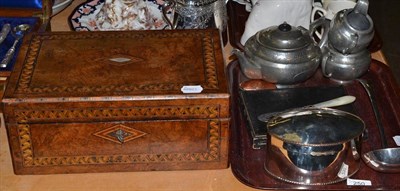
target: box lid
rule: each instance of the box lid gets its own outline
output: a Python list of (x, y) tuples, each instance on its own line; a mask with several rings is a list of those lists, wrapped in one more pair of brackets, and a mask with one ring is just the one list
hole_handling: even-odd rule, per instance
[[(221, 44), (218, 29), (205, 29), (203, 30), (180, 30), (146, 31), (70, 32), (36, 33), (29, 39), (25, 41), (18, 56), (16, 66), (10, 77), (2, 103), (79, 101), (135, 100), (180, 99), (213, 98), (229, 98), (225, 75)], [(181, 88), (190, 85), (200, 85), (204, 90), (200, 93), (182, 93)]]

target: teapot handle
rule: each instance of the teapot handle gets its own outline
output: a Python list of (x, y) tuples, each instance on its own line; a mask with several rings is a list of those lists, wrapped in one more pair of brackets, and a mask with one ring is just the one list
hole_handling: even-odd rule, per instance
[(315, 40), (313, 36), (314, 33), (316, 32), (317, 28), (321, 26), (323, 30), (323, 32), (320, 40), (318, 44), (318, 46), (322, 49), (324, 48), (328, 41), (328, 37), (329, 27), (330, 21), (323, 16), (322, 16), (310, 24), (310, 29), (309, 34), (311, 38)]

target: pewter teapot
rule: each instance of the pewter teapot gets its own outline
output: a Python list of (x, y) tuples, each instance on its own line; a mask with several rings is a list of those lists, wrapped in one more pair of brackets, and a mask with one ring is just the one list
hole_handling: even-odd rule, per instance
[(336, 14), (331, 22), (329, 31), (328, 35), (329, 43), (337, 50), (343, 54), (347, 54), (354, 53), (361, 51), (367, 47), (371, 41), (374, 35), (373, 22), (371, 18), (368, 14), (368, 0), (358, 0), (354, 8), (350, 9), (341, 10)]
[(265, 81), (280, 84), (294, 84), (306, 80), (314, 74), (320, 63), (322, 54), (320, 49), (327, 43), (327, 32), (324, 33), (318, 45), (313, 39), (312, 36), (317, 27), (323, 27), (326, 32), (329, 27), (329, 22), (323, 17), (310, 24), (310, 31), (301, 26), (295, 27), (287, 23), (280, 24), (279, 26), (275, 26), (269, 27), (258, 32), (247, 40), (245, 44), (244, 51), (234, 50), (234, 52), (238, 57), (242, 72), (250, 79), (262, 79)]

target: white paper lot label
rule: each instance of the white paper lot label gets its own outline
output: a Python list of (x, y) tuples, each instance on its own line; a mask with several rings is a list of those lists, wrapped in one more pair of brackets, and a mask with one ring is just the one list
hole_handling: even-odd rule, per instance
[[(352, 179), (348, 178), (347, 181), (347, 185), (350, 186), (371, 186), (372, 184), (370, 180), (366, 180)], [(338, 177), (343, 178), (348, 177), (349, 165), (342, 163), (342, 165), (337, 175)]]
[(393, 138), (397, 146), (400, 146), (400, 136), (398, 135), (396, 136), (393, 137)]
[(338, 177), (343, 178), (347, 177), (348, 175), (349, 166), (347, 164), (343, 163), (342, 164), (342, 165), (337, 175)]
[(203, 89), (200, 85), (191, 85), (189, 86), (183, 86), (181, 89), (182, 92), (185, 93), (200, 93), (204, 90)]
[(352, 186), (372, 186), (372, 184), (370, 180), (366, 180), (352, 179), (348, 178), (347, 181), (347, 185)]

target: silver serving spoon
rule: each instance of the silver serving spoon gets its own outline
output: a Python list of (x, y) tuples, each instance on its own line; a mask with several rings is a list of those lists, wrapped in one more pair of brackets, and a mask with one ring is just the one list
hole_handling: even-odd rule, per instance
[(381, 149), (370, 151), (362, 155), (364, 162), (371, 168), (375, 170), (380, 172), (393, 173), (400, 173), (400, 147), (394, 148), (386, 148), (388, 147), (383, 126), (381, 120), (380, 114), (374, 97), (373, 90), (371, 86), (366, 80), (358, 79), (357, 81), (362, 85), (367, 93), (370, 100), (375, 117), (380, 135), (382, 145), (383, 149)]
[(9, 63), (14, 54), (16, 49), (16, 45), (17, 45), (20, 39), (22, 39), (25, 34), (30, 28), (31, 27), (27, 24), (21, 24), (19, 25), (14, 27), (11, 32), (12, 36), (14, 36), (15, 40), (13, 44), (9, 50), (7, 52), (5, 56), (1, 62), (0, 65), (1, 68), (6, 68), (8, 63)]
[(274, 112), (262, 114), (258, 116), (258, 120), (265, 122), (269, 122), (268, 121), (271, 117), (283, 112), (287, 111), (300, 109), (303, 108), (324, 108), (340, 106), (344, 105), (349, 104), (355, 101), (356, 98), (353, 96), (348, 96), (343, 96), (326, 101), (311, 105), (305, 106), (304, 107), (288, 109), (283, 111)]
[(7, 36), (11, 29), (11, 25), (7, 23), (5, 24), (4, 24), (0, 33), (0, 44), (5, 40)]

